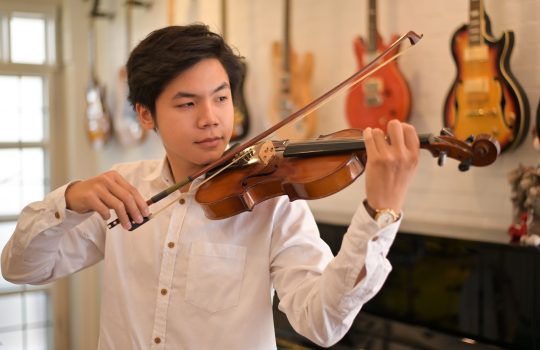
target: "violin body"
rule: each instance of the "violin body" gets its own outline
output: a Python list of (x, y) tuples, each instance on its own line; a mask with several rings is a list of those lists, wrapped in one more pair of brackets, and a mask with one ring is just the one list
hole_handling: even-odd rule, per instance
[(493, 135), (500, 143), (502, 152), (519, 146), (525, 138), (529, 127), (529, 110), (528, 101), (523, 90), (511, 72), (509, 66), (509, 62), (514, 43), (514, 35), (512, 31), (505, 31), (499, 40), (490, 35), (489, 20), (486, 15), (485, 20), (488, 24), (486, 30), (481, 27), (479, 38), (476, 38), (478, 30), (476, 25), (472, 33), (470, 25), (464, 25), (453, 34), (451, 45), (453, 57), (457, 67), (457, 75), (447, 95), (444, 107), (444, 125), (451, 128), (458, 139), (465, 139), (471, 135), (486, 133)]
[[(397, 60), (394, 60), (375, 72), (358, 86), (353, 87), (348, 93), (346, 100), (346, 114), (350, 127), (364, 129), (367, 127), (386, 129), (386, 125), (390, 119), (397, 119), (403, 122), (409, 119), (411, 107), (411, 96), (409, 87), (397, 64)], [(362, 67), (373, 58), (374, 54), (369, 52), (369, 49), (362, 38), (357, 38), (354, 42), (355, 53), (357, 58), (358, 66)], [(380, 35), (377, 32), (377, 52), (381, 52), (386, 48)], [(398, 37), (394, 36), (391, 42), (394, 42)]]
[[(196, 199), (201, 205), (207, 217), (211, 219), (221, 219), (247, 211), (251, 211), (254, 206), (268, 199), (282, 195), (287, 195), (290, 201), (301, 199), (316, 199), (323, 198), (337, 192), (350, 184), (363, 173), (365, 162), (365, 152), (355, 152), (318, 156), (315, 163), (311, 157), (294, 157), (284, 158), (283, 153), (279, 153), (266, 165), (256, 163), (218, 175), (201, 186), (196, 193)], [(317, 140), (344, 139), (358, 140), (362, 135), (362, 131), (351, 129), (320, 137)]]

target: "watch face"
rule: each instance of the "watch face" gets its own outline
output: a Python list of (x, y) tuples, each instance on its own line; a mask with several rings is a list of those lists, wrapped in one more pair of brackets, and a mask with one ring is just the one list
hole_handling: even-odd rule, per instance
[(378, 213), (376, 220), (379, 227), (382, 228), (396, 221), (396, 219), (392, 213), (387, 211), (383, 211)]

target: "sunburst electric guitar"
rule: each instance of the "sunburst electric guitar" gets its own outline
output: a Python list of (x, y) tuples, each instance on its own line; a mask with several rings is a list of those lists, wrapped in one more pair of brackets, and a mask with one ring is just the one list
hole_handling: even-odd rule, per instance
[(451, 43), (452, 52), (457, 68), (457, 75), (447, 96), (444, 108), (444, 124), (453, 130), (454, 135), (459, 139), (466, 139), (471, 136), (483, 133), (493, 135), (500, 143), (502, 152), (515, 148), (521, 144), (527, 135), (530, 122), (530, 114), (528, 100), (523, 90), (511, 72), (509, 66), (509, 61), (514, 43), (514, 35), (512, 31), (505, 31), (500, 39), (494, 38), (491, 34), (489, 19), (485, 13), (482, 0), (470, 0), (469, 23), (461, 27), (454, 33)]
[[(290, 40), (290, 0), (285, 0), (284, 33), (284, 38), (283, 43), (278, 42), (274, 42), (272, 46), (272, 52), (273, 74), (274, 81), (273, 89), (274, 93), (270, 111), (270, 121), (273, 125), (289, 116), (291, 114), (312, 101), (311, 86), (311, 82), (314, 63), (313, 53), (306, 53), (301, 60), (291, 47)], [(288, 139), (305, 139), (315, 136), (317, 123), (315, 112), (312, 112), (302, 119), (296, 121), (295, 123), (286, 125), (277, 132), (282, 137)]]
[[(374, 73), (363, 82), (349, 90), (346, 100), (346, 116), (351, 127), (363, 129), (367, 127), (376, 127), (385, 130), (389, 120), (394, 119), (406, 122), (409, 118), (411, 107), (411, 96), (409, 87), (397, 64), (396, 59)], [(377, 29), (377, 13), (376, 0), (368, 0), (368, 39), (366, 43), (360, 36), (354, 40), (354, 48), (358, 64), (360, 68), (377, 56), (380, 52), (384, 51), (386, 47)], [(397, 40), (398, 36), (394, 35), (391, 42)]]

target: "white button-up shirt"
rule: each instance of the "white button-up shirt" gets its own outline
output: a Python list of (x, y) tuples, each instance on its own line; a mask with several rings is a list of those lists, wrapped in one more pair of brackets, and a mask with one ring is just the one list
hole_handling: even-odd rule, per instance
[[(279, 309), (285, 313), (295, 330), (316, 343), (327, 346), (336, 342), (347, 332), (360, 309), (382, 286), (391, 268), (386, 255), (398, 229), (399, 221), (380, 230), (361, 204), (358, 209), (344, 238), (340, 252), (334, 258), (329, 248), (321, 239), (314, 219), (306, 203), (300, 200), (291, 202), (284, 196), (271, 199), (256, 206), (252, 212), (246, 212), (224, 220), (208, 220), (193, 195), (176, 193), (150, 207), (154, 213), (173, 199), (175, 203), (133, 232), (125, 231), (120, 224), (109, 231), (98, 213), (79, 214), (67, 209), (64, 195), (67, 185), (48, 194), (44, 200), (30, 204), (21, 212), (16, 231), (2, 252), (2, 273), (6, 279), (16, 283), (47, 283), (104, 260), (104, 268), (99, 349), (276, 349), (272, 309), (272, 296), (275, 289), (280, 299)], [(116, 169), (147, 198), (172, 185), (172, 178), (165, 160), (156, 160), (117, 165)], [(360, 271), (365, 266), (367, 274), (360, 283), (355, 284)]]

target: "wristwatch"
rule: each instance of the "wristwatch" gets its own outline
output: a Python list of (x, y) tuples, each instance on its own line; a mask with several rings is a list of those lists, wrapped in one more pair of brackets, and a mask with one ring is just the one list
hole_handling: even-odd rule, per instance
[(377, 209), (372, 208), (368, 203), (366, 198), (363, 203), (367, 211), (370, 215), (376, 222), (379, 228), (383, 228), (387, 226), (392, 223), (396, 222), (400, 218), (400, 214), (397, 213), (392, 209), (389, 208)]

